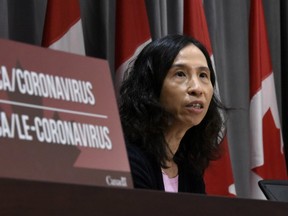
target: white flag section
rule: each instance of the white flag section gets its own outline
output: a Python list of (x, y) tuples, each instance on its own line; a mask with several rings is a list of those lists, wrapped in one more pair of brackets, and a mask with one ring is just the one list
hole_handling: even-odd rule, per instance
[[(236, 191), (235, 187), (230, 158), (229, 150), (228, 146), (227, 137), (225, 137), (222, 144), (223, 148), (222, 156), (219, 160), (211, 162), (205, 173), (204, 177), (206, 186), (206, 190), (207, 194), (222, 195), (232, 196), (236, 195)], [(213, 55), (212, 50), (208, 29), (207, 23), (203, 6), (202, 0), (184, 0), (184, 33), (193, 37), (200, 41), (205, 46), (208, 51), (216, 74)], [(217, 80), (215, 86), (215, 94), (220, 97)]]
[(251, 176), (251, 198), (265, 199), (265, 197), (258, 185), (258, 181), (262, 179), (277, 180), (287, 179), (287, 176), (280, 123), (276, 98), (274, 79), (268, 41), (262, 0), (251, 0), (249, 43), (250, 55), (250, 95), (251, 99), (250, 104), (250, 144), (251, 150), (250, 154)]
[[(115, 83), (116, 95), (120, 94), (119, 93), (119, 87), (122, 81), (124, 72), (127, 68), (130, 61), (136, 57), (145, 45), (151, 41), (150, 31), (147, 13), (146, 11), (145, 0), (137, 0), (139, 1), (131, 0), (116, 0), (116, 27), (115, 62), (116, 73), (115, 78)], [(136, 15), (137, 19), (134, 19)]]
[(78, 0), (60, 0), (62, 1), (54, 0), (48, 0), (45, 20), (45, 24), (44, 28), (42, 45), (49, 48), (81, 55), (85, 55), (85, 47), (84, 43), (83, 30), (80, 15), (80, 6)]

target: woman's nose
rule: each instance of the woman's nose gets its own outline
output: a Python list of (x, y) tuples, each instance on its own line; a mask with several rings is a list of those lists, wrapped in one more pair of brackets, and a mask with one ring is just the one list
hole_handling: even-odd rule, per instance
[(188, 85), (188, 94), (191, 95), (196, 96), (200, 96), (203, 92), (203, 90), (200, 82), (198, 78), (194, 77), (193, 77), (189, 80)]

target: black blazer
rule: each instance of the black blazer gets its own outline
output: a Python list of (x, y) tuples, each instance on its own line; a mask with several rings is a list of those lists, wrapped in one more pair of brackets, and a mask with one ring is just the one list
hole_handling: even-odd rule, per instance
[[(164, 191), (164, 186), (162, 174), (161, 169), (154, 158), (148, 154), (143, 152), (139, 147), (132, 145), (128, 145), (127, 150), (131, 171), (134, 187), (137, 188), (147, 189), (160, 190)], [(205, 193), (205, 184), (202, 175), (197, 172), (186, 163), (178, 164), (179, 182), (178, 188), (178, 192)]]

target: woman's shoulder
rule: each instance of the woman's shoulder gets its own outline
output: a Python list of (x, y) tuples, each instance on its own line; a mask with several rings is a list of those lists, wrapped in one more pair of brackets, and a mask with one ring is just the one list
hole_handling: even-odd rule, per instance
[(161, 169), (157, 165), (157, 164), (153, 158), (147, 153), (139, 147), (134, 145), (127, 145), (127, 152), (130, 165), (131, 172), (135, 188), (140, 188), (155, 189), (159, 188), (158, 183), (159, 185), (159, 182), (158, 177), (159, 179), (158, 173), (161, 173)]
[[(205, 195), (205, 184), (202, 171), (196, 168), (187, 160), (186, 161), (182, 163), (179, 167), (179, 189), (180, 191), (196, 193), (204, 193)], [(192, 184), (190, 183), (193, 182)]]
[(131, 166), (131, 162), (132, 164), (133, 165), (145, 165), (149, 164), (151, 160), (148, 154), (143, 150), (139, 147), (135, 145), (128, 145), (126, 146), (128, 157)]

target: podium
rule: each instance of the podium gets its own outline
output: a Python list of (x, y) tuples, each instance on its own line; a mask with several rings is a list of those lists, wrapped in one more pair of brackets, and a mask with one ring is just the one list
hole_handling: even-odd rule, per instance
[(9, 179), (1, 179), (0, 180), (0, 215), (39, 215), (43, 216), (48, 215), (69, 215), (126, 216), (132, 215), (139, 216), (153, 215), (198, 216), (221, 216), (244, 216), (254, 216), (258, 215), (265, 216), (280, 216), (287, 215), (288, 211), (288, 203), (262, 200), (255, 200), (239, 198), (231, 198), (182, 193), (169, 193), (158, 191), (142, 190), (138, 189), (103, 187), (71, 184)]

